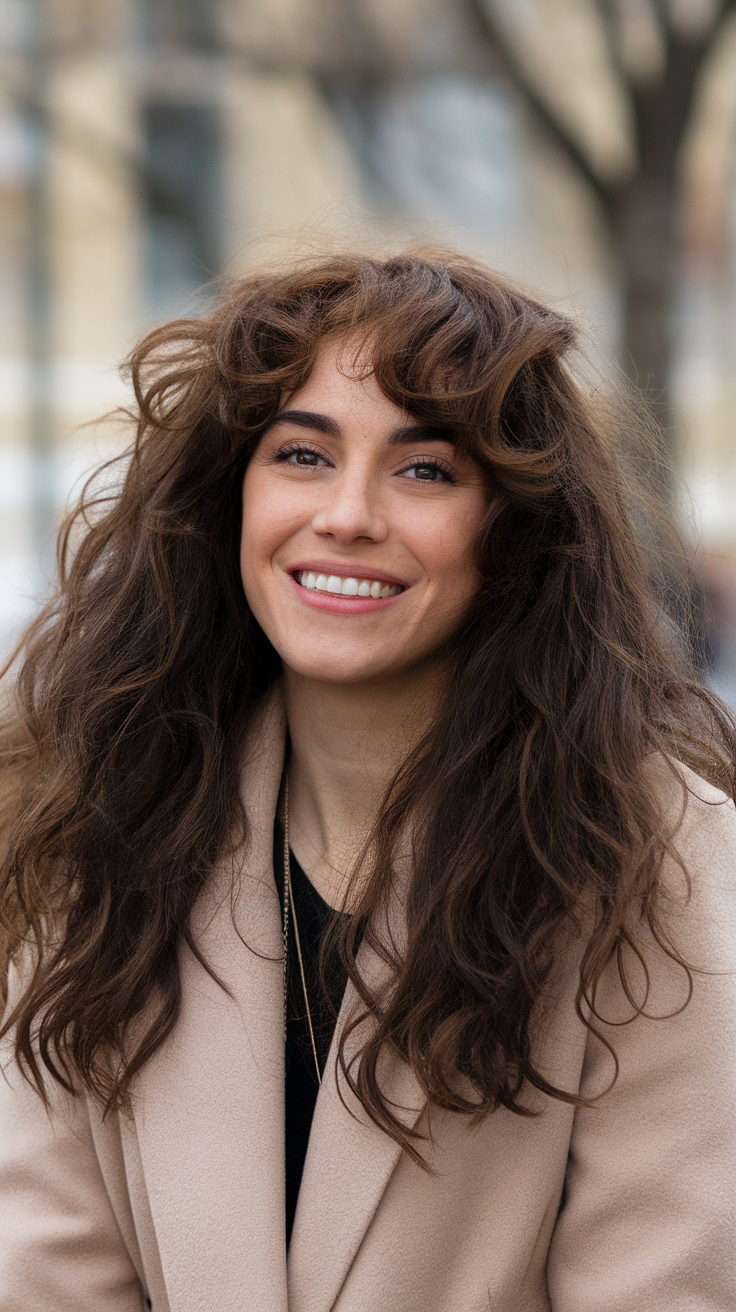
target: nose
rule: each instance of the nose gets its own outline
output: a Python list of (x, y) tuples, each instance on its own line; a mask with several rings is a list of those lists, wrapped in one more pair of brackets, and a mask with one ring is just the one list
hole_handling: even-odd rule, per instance
[(380, 542), (387, 538), (388, 526), (380, 497), (368, 470), (359, 472), (354, 469), (346, 472), (324, 488), (324, 498), (312, 519), (313, 530), (321, 536), (329, 537), (342, 546), (348, 546), (357, 540)]

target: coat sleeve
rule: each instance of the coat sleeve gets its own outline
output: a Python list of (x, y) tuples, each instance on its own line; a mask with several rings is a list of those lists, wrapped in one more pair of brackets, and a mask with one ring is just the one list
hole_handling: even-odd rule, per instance
[[(668, 862), (665, 874), (666, 928), (693, 970), (692, 996), (687, 1006), (687, 976), (650, 941), (641, 943), (650, 977), (646, 1014), (633, 1019), (615, 970), (604, 981), (596, 1011), (607, 1022), (598, 1026), (615, 1049), (620, 1068), (614, 1085), (592, 1108), (576, 1111), (563, 1200), (550, 1247), (547, 1278), (552, 1312), (732, 1312), (736, 1304), (736, 819), (733, 803), (686, 770), (687, 781), (699, 796), (689, 796), (684, 823), (675, 841), (692, 880), (690, 896), (677, 863)], [(592, 1098), (610, 1083), (614, 1066), (604, 1046), (590, 1037), (581, 1093)], [(638, 1001), (644, 996), (644, 973), (633, 957), (626, 968)]]
[(23, 1079), (4, 1046), (0, 1076), (0, 1312), (140, 1312), (145, 1305), (139, 1280), (118, 1229), (95, 1153), (86, 1100), (82, 1097), (72, 1098), (59, 1088), (49, 1088), (50, 1103), (47, 1110), (37, 1092)]

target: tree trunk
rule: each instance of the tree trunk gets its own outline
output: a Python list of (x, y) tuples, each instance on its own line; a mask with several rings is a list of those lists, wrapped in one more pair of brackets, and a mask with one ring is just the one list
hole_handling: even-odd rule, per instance
[(710, 34), (698, 40), (672, 39), (665, 74), (661, 80), (632, 90), (639, 164), (635, 176), (620, 187), (603, 188), (603, 199), (609, 220), (614, 248), (619, 260), (624, 292), (624, 363), (634, 379), (655, 400), (667, 398), (672, 355), (672, 313), (677, 274), (676, 228), (679, 206), (679, 168), (682, 143), (691, 109), (694, 89), (710, 43)]
[(673, 179), (659, 178), (638, 174), (630, 183), (611, 194), (607, 206), (613, 246), (619, 263), (624, 303), (623, 341), (624, 349), (623, 364), (634, 380), (656, 401), (666, 396), (672, 347), (670, 326), (672, 290), (675, 270), (675, 247), (673, 213), (676, 203), (676, 188)]
[(644, 83), (629, 80), (622, 70), (633, 112), (637, 166), (634, 176), (614, 185), (598, 176), (576, 136), (560, 123), (521, 57), (494, 20), (495, 0), (467, 0), (482, 33), (500, 54), (510, 79), (522, 93), (536, 116), (599, 197), (608, 223), (613, 254), (618, 263), (624, 297), (623, 362), (634, 380), (656, 401), (666, 402), (672, 361), (672, 315), (677, 263), (676, 240), (680, 156), (697, 82), (709, 53), (719, 40), (725, 22), (736, 9), (736, 0), (719, 0), (716, 19), (698, 34), (668, 29), (665, 66), (661, 77)]
[[(660, 81), (632, 90), (637, 135), (638, 167), (635, 176), (616, 187), (602, 187), (601, 194), (621, 275), (624, 306), (622, 342), (624, 367), (657, 410), (666, 437), (675, 427), (668, 419), (673, 351), (673, 316), (677, 279), (677, 226), (680, 204), (680, 156), (695, 86), (710, 41), (673, 38), (665, 73)], [(667, 470), (674, 462), (674, 451), (665, 449), (647, 472), (651, 488), (666, 499), (671, 490)]]

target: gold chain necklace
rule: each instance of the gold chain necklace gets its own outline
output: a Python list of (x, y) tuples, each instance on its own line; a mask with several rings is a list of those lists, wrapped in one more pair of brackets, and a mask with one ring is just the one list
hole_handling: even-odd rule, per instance
[(293, 920), (295, 941), (312, 1051), (318, 1083), (321, 1087), (322, 1081), (310, 1008), (296, 911), (291, 882), (290, 865), (289, 821), (289, 786), (287, 773), (284, 782), (284, 845), (283, 864), (284, 870), (283, 893), (283, 953), (284, 969), (283, 973), (284, 995), (284, 1037), (286, 1043), (288, 1010), (288, 971), (289, 917)]

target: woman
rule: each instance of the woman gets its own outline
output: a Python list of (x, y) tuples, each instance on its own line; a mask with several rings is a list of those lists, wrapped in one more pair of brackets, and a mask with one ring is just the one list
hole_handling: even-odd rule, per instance
[(81, 508), (61, 539), (59, 596), (28, 633), (4, 749), (8, 784), (2, 908), (11, 965), (0, 1110), (0, 1309), (4, 1312), (133, 1312), (255, 1312), (542, 1312), (726, 1312), (736, 1291), (736, 1113), (734, 726), (724, 706), (691, 680), (655, 591), (601, 398), (587, 399), (568, 367), (570, 324), (461, 257), (411, 254), (385, 261), (352, 257), (245, 280), (209, 318), (156, 329), (132, 355), (139, 433), (122, 486)]

